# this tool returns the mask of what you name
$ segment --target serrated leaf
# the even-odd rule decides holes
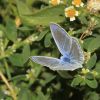
[[[91,80],[85,79],[86,84],[90,87],[93,88],[97,88],[98,84],[96,80],[94,79],[95,80]]]
[[[86,65],[88,69],[89,67],[89,69],[93,68],[96,63],[97,59],[97,57],[95,53],[89,60]]]
[[[31,16],[22,16],[24,15],[20,16],[24,24],[25,23],[27,25],[31,26],[36,25],[49,25],[51,21],[52,22],[59,23],[63,21],[64,19],[64,8],[66,8],[62,5],[58,5],[60,6],[52,7],[48,7],[39,11],[40,12],[35,13]]]

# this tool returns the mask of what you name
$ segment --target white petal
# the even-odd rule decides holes
[[[64,4],[64,1],[60,1],[61,4]]]
[[[83,1],[80,6],[83,7],[84,5]]]
[[[65,8],[65,11],[68,11],[69,10],[69,6],[68,8]]]
[[[51,5],[51,0],[49,2]]]
[[[59,0],[57,0],[57,3],[60,4],[62,2]]]
[[[73,6],[74,4],[74,2],[72,1]]]
[[[78,12],[77,10],[75,15],[78,16],[79,13]]]
[[[79,5],[76,5],[76,7],[79,7]]]
[[[65,12],[65,16],[68,17],[68,16]]]
[[[74,9],[74,7],[72,6],[65,8],[65,11],[68,11],[70,9]]]
[[[75,17],[71,17],[70,20],[70,21],[74,21],[75,19]]]

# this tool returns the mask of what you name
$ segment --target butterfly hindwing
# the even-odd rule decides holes
[[[70,55],[72,59],[73,60],[74,60],[82,64],[83,64],[84,60],[84,57],[83,52],[79,43],[77,39],[73,37],[72,38],[72,44],[71,48]]]
[[[50,57],[40,56],[33,56],[31,57],[32,61],[33,61],[44,66],[48,67],[53,70],[74,70],[78,68],[81,68],[82,66],[82,65],[76,62],[70,63],[66,62],[65,64],[65,62],[61,62],[60,59]]]
[[[44,66],[46,66],[50,68],[50,69],[54,69],[53,68],[58,66],[60,64],[60,60],[56,58],[43,56],[33,56],[31,57],[32,61],[33,61]]]

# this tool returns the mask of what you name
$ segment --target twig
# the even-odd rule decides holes
[[[7,74],[9,81],[11,78],[11,76],[8,66],[6,59],[3,59],[3,60],[5,67]]]
[[[3,81],[6,85],[9,90],[10,90],[12,98],[14,99],[12,100],[17,100],[15,91],[14,91],[12,87],[9,83],[6,78],[0,70],[0,76]]]

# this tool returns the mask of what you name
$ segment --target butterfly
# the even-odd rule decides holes
[[[32,61],[33,61],[44,66],[48,67],[52,70],[68,70],[72,71],[76,69],[84,67],[82,65],[84,61],[84,57],[83,52],[77,39],[73,37],[70,36],[62,27],[57,24],[53,23],[51,23],[50,26],[51,32],[54,40],[62,56],[59,59],[57,58],[42,56],[32,56],[30,57]]]

